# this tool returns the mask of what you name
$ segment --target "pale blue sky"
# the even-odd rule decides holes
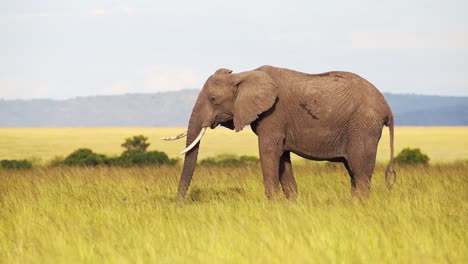
[[[40,1],[0,1],[0,98],[66,98],[99,94],[144,93],[201,87],[207,77],[221,66],[237,71],[245,71],[267,64],[313,73],[335,70],[354,71],[367,79],[385,92],[468,96],[468,1],[370,1],[243,1]]]

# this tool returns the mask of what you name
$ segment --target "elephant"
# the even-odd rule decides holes
[[[288,69],[269,66],[262,66],[254,70],[237,73],[225,68],[221,68],[208,78],[199,94],[190,117],[187,131],[177,136],[161,139],[174,140],[186,136],[186,148],[180,155],[186,154],[177,193],[177,201],[182,202],[188,190],[196,165],[200,142],[207,128],[215,129],[219,124],[237,132],[249,125],[258,138],[259,154],[265,192],[268,198],[276,197],[281,193],[280,186],[287,199],[295,199],[298,194],[296,182],[292,170],[290,152],[307,159],[343,163],[350,177],[352,194],[368,197],[370,191],[371,179],[374,169],[378,144],[384,126],[388,126],[390,134],[390,161],[385,173],[385,181],[389,190],[396,179],[396,173],[393,167],[394,145],[394,119],[391,109],[381,93],[368,81],[354,73],[341,71],[334,71],[317,74],[309,74]]]

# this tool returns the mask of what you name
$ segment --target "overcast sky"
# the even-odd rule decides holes
[[[384,92],[468,96],[468,1],[419,1],[407,0],[377,1],[373,0],[359,1],[243,1],[80,1],[12,1],[0,0],[0,98],[65,98],[100,94],[144,93],[201,87],[208,76],[222,66],[238,72],[249,70],[266,64],[313,73],[335,70],[352,71],[366,78]]]

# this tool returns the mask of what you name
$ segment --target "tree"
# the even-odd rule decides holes
[[[146,150],[150,144],[151,143],[146,143],[148,138],[142,135],[138,135],[130,138],[126,138],[124,144],[120,145],[126,149],[123,153],[138,152],[146,152]]]

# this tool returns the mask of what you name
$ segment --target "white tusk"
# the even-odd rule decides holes
[[[187,131],[184,132],[176,136],[162,137],[159,139],[168,141],[172,140],[176,140],[184,137],[187,135]]]
[[[179,154],[182,155],[183,155],[189,151],[200,141],[204,134],[207,128],[208,127],[203,127],[195,140],[185,149]]]

